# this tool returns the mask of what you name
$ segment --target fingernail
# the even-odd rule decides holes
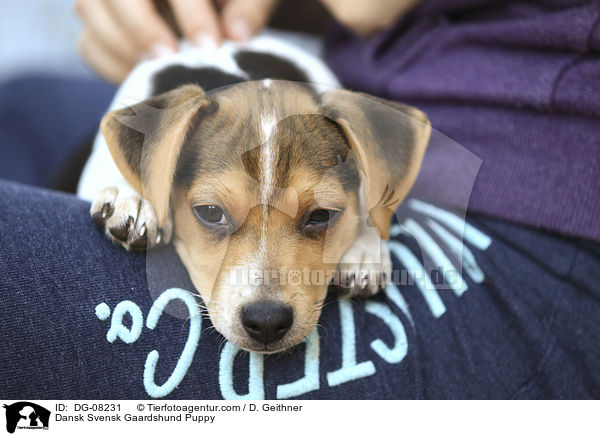
[[[194,40],[195,44],[200,48],[206,50],[213,50],[217,48],[217,43],[214,37],[207,33],[201,32],[196,35]]]
[[[233,22],[232,27],[232,32],[234,36],[238,39],[242,41],[248,41],[252,36],[252,31],[250,27],[246,21],[241,19]]]
[[[161,43],[157,43],[152,46],[151,51],[151,56],[155,58],[158,58],[166,56],[173,55],[175,52],[171,47],[165,44]]]

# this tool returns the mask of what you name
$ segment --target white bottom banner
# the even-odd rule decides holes
[[[4,408],[0,422],[0,434],[14,434],[26,436],[36,430],[45,430],[42,434],[71,435],[92,434],[124,434],[128,432],[155,435],[185,432],[222,431],[260,432],[261,436],[315,433],[333,430],[339,434],[367,434],[374,431],[397,434],[453,434],[468,435],[545,434],[598,434],[599,429],[596,417],[599,404],[595,401],[367,401],[157,401],[152,400],[134,401],[90,401],[0,400]]]

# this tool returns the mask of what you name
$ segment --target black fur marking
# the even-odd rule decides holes
[[[260,181],[260,161],[263,150],[264,145],[262,146],[258,146],[249,150],[245,152],[241,155],[241,160],[246,174],[256,181]]]
[[[214,67],[202,67],[194,68],[181,65],[174,65],[156,73],[153,78],[152,95],[157,95],[171,90],[185,84],[197,84],[206,91],[243,82],[247,80],[240,76],[226,72]],[[248,74],[248,80],[261,80],[267,78],[308,83],[309,79],[303,71],[291,62],[283,58],[271,54],[251,51],[240,51],[234,57],[240,68]]]
[[[197,84],[206,91],[226,86],[235,84],[246,81],[242,77],[225,72],[216,68],[210,67],[192,68],[180,65],[175,65],[156,73],[153,79],[153,84],[152,95],[160,94],[171,90],[185,84]]]
[[[248,73],[251,80],[261,80],[267,78],[300,82],[307,83],[309,79],[304,72],[291,62],[275,55],[264,53],[248,51],[240,51],[234,56],[236,61],[241,69]]]
[[[178,157],[174,179],[175,184],[182,186],[190,187],[198,174],[199,168],[199,157],[197,152],[198,146],[195,142],[195,136],[202,121],[205,117],[212,114],[218,110],[218,103],[212,100],[203,110],[196,114],[189,127],[185,140]]]

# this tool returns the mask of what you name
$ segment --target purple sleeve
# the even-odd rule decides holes
[[[326,55],[329,64],[346,87],[413,104],[427,113],[435,129],[450,137],[482,159],[482,165],[472,192],[469,207],[474,211],[566,234],[600,241],[600,227],[594,224],[600,212],[600,183],[595,175],[600,171],[600,140],[597,132],[600,119],[600,89],[597,85],[600,74],[600,2],[555,1],[519,2],[467,1],[457,2],[429,1],[389,29],[368,39],[362,39],[339,27],[333,28],[328,37]],[[448,156],[430,155],[425,158],[424,173],[437,174],[448,161]],[[452,190],[452,180],[445,180],[443,185]]]

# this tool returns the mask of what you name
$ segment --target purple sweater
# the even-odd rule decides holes
[[[440,179],[429,193],[432,199],[456,208],[467,203],[469,210],[572,236],[600,241],[600,0],[587,1],[543,0],[527,2],[480,0],[430,0],[390,29],[366,40],[337,27],[329,34],[326,53],[329,64],[347,87],[415,105],[428,114],[434,128],[478,156],[482,161],[471,192],[467,192],[460,164],[446,154],[427,153],[420,179]]]

